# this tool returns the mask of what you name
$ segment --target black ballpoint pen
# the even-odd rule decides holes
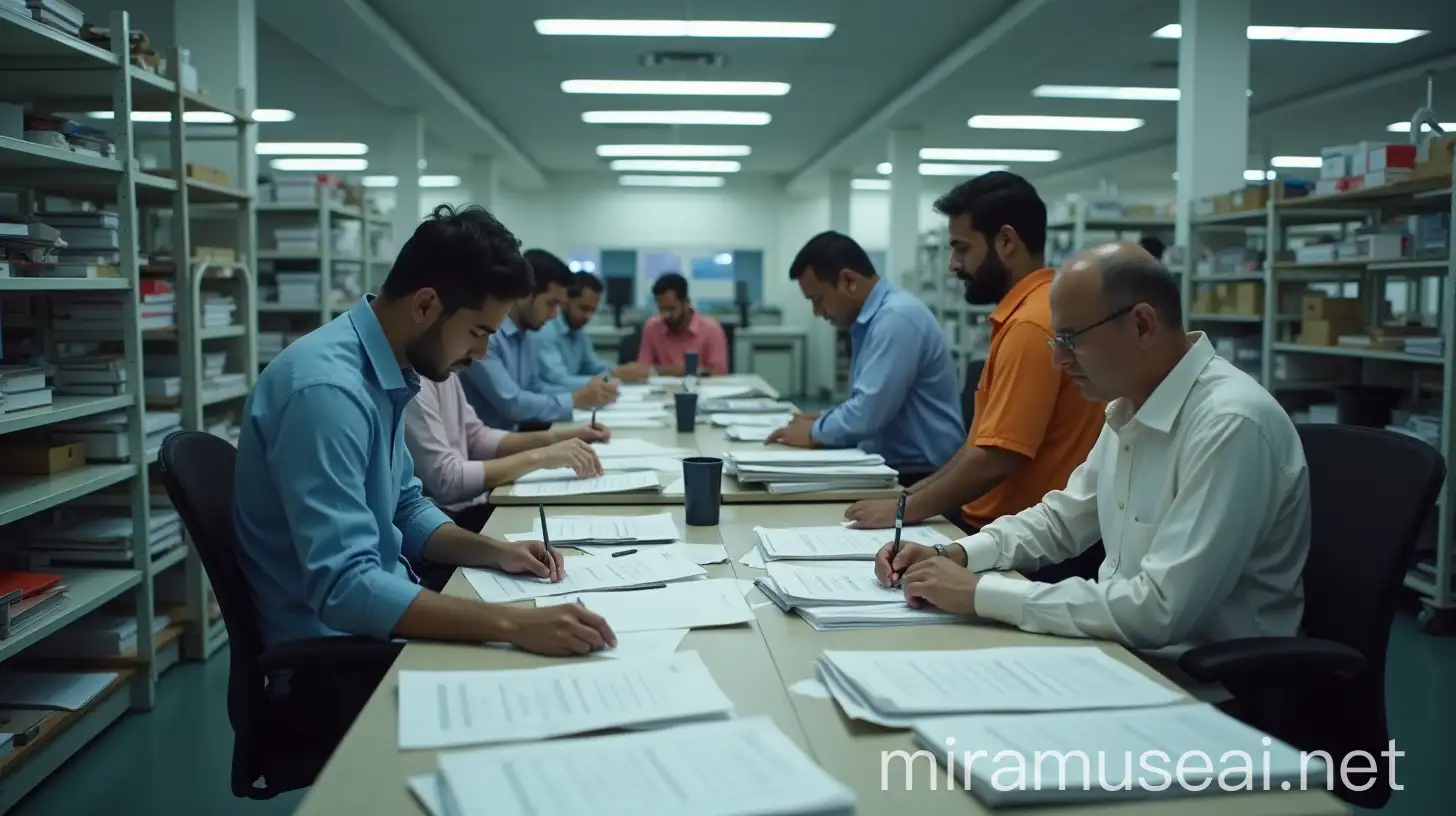
[[[903,491],[898,498],[895,526],[895,536],[892,551],[889,560],[890,571],[893,575],[895,561],[900,551],[906,501],[906,495]],[[895,580],[895,586],[899,586],[900,580]]]
[[[544,505],[538,505],[538,510],[542,532],[542,538],[546,554],[546,562],[549,569],[552,565],[552,561],[550,540],[544,508]]]

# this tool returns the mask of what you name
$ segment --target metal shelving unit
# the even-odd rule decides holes
[[[922,234],[916,268],[910,272],[905,283],[905,288],[920,297],[941,324],[956,372],[958,384],[964,389],[967,365],[974,360],[983,360],[989,351],[989,326],[986,319],[996,307],[966,303],[959,286],[949,269],[948,233],[943,229],[931,229]]]

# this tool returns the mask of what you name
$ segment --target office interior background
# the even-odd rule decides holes
[[[1049,264],[1099,240],[1159,238],[1165,264],[1182,277],[1189,322],[1308,421],[1345,421],[1363,409],[1334,399],[1338,385],[1393,386],[1420,396],[1377,415],[1450,454],[1456,366],[1452,348],[1451,157],[1456,121],[1456,13],[1448,0],[669,0],[470,2],[466,0],[0,0],[0,212],[17,211],[56,172],[82,187],[118,184],[112,150],[138,158],[120,177],[135,192],[121,225],[148,250],[182,246],[216,273],[196,314],[142,308],[143,327],[197,338],[198,371],[167,372],[156,399],[177,408],[181,425],[234,436],[243,397],[268,358],[375,287],[412,227],[438,204],[483,204],[520,238],[608,281],[606,303],[588,330],[608,360],[653,310],[651,282],[669,271],[686,276],[696,305],[732,326],[735,363],[809,406],[828,404],[847,389],[847,337],[813,315],[787,268],[806,239],[831,228],[856,238],[884,277],[924,298],[943,323],[959,370],[985,354],[987,310],[966,306],[947,270],[945,222],[931,204],[960,180],[1001,168],[1031,179],[1050,208]],[[234,800],[227,791],[226,634],[176,527],[157,534],[169,542],[135,578],[86,588],[89,606],[72,602],[67,622],[134,591],[165,615],[153,632],[132,630],[130,679],[49,739],[0,757],[0,806],[18,813],[289,813],[297,796],[257,803]],[[1456,747],[1456,641],[1451,640],[1453,515],[1443,506],[1410,573],[1387,668],[1393,735],[1405,756],[1391,814],[1450,813],[1446,750]],[[0,485],[0,524],[18,524],[69,501],[106,496],[136,469],[88,462],[69,488],[43,493]],[[1343,195],[1402,217],[1371,229],[1351,223],[1349,206],[1301,201]],[[23,643],[0,640],[0,673],[67,632],[60,624]],[[119,82],[112,37],[129,25],[138,79]],[[29,296],[18,276],[0,279],[0,305]],[[715,31],[712,20],[816,22]],[[0,417],[6,435],[44,423]],[[8,358],[19,324],[3,316]],[[578,21],[604,17],[620,21],[605,32]],[[1358,296],[1359,314],[1334,308]],[[75,111],[50,101],[84,98]]]

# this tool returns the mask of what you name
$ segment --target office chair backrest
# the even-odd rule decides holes
[[[641,344],[642,330],[640,325],[632,330],[630,334],[623,337],[618,347],[618,356],[619,364],[634,363],[638,358]]]
[[[257,732],[264,701],[264,680],[258,660],[262,650],[255,605],[239,562],[233,517],[234,471],[237,452],[230,442],[206,433],[185,430],[166,438],[159,457],[162,481],[200,557],[229,632],[230,662],[228,713],[235,735],[235,757],[251,758],[261,738]],[[239,797],[255,796],[253,783],[258,776],[251,761],[233,762],[232,792]]]
[[[975,395],[979,387],[979,383],[986,363],[984,359],[968,361],[961,396],[961,403],[964,427],[968,434],[973,421],[975,404]]]
[[[1344,753],[1361,749],[1376,757],[1388,747],[1384,681],[1389,636],[1407,565],[1447,473],[1440,453],[1422,440],[1384,430],[1351,425],[1298,425],[1310,476],[1313,539],[1303,579],[1306,601],[1304,624],[1306,636],[1344,643],[1364,654],[1369,668],[1358,677],[1317,688],[1302,709],[1301,729],[1315,728],[1313,744],[1329,750],[1337,763]],[[1368,792],[1349,791],[1352,802],[1367,807],[1377,807],[1390,797],[1388,769],[1382,768]]]

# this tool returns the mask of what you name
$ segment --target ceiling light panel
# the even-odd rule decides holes
[[[923,176],[940,176],[971,177],[1008,169],[1006,165],[964,164],[921,163],[918,167],[919,174]]]
[[[564,81],[561,86],[562,91],[569,94],[667,95],[704,96],[782,96],[788,94],[791,85],[781,82],[738,81],[662,80],[625,80],[577,79]]]
[[[1411,133],[1411,123],[1408,121],[1394,122],[1386,128],[1389,132],[1400,133]],[[1456,131],[1456,122],[1442,122],[1438,124],[1442,130],[1448,134]],[[1422,124],[1422,133],[1431,132],[1431,127],[1427,124]]]
[[[830,23],[810,22],[674,20],[553,19],[535,20],[535,29],[539,34],[553,36],[685,37],[708,38],[760,38],[823,39],[833,34],[836,25]]]
[[[261,155],[304,156],[356,156],[368,154],[368,146],[362,143],[341,142],[260,142],[255,146],[255,154]]]
[[[1142,127],[1145,121],[1137,118],[1032,115],[978,115],[970,118],[968,124],[970,128],[991,129],[1102,132],[1126,132]]]
[[[284,109],[255,109],[252,114],[253,121],[260,123],[276,123],[293,121],[296,117],[295,111]]]
[[[637,187],[668,187],[691,188],[714,188],[724,186],[725,181],[724,177],[706,176],[664,176],[642,175],[623,175],[618,178],[620,186]]]
[[[922,148],[919,153],[920,159],[927,161],[970,162],[1056,162],[1062,157],[1059,151],[1047,149],[998,149],[976,148]]]
[[[1041,85],[1032,90],[1033,97],[1053,98],[1146,101],[1178,101],[1180,94],[1179,88],[1121,86],[1047,85]]]
[[[601,145],[596,148],[596,155],[603,158],[716,158],[745,157],[751,155],[751,147],[744,145],[700,145],[686,144],[640,145],[624,144],[622,145]]]
[[[284,171],[311,172],[361,172],[368,169],[368,161],[361,158],[278,158],[270,161],[270,167],[275,170]]]
[[[889,191],[891,182],[887,179],[853,179],[851,182],[851,189],[869,191]]]
[[[610,169],[619,172],[661,172],[684,173],[736,173],[741,170],[740,162],[729,160],[640,159],[619,159],[610,162]]]
[[[583,122],[591,124],[687,125],[760,126],[770,124],[772,117],[766,112],[710,110],[662,110],[654,111],[636,110],[610,111],[587,111],[582,114]]]
[[[1317,169],[1323,167],[1323,159],[1319,156],[1275,156],[1269,161],[1272,166],[1278,168],[1294,168]]]
[[[1248,26],[1247,37],[1251,40],[1278,40],[1296,42],[1348,43],[1365,44],[1399,44],[1429,34],[1427,30],[1384,28],[1298,27],[1294,26]],[[1154,38],[1169,39],[1181,38],[1182,30],[1180,24],[1169,24],[1152,33]]]

